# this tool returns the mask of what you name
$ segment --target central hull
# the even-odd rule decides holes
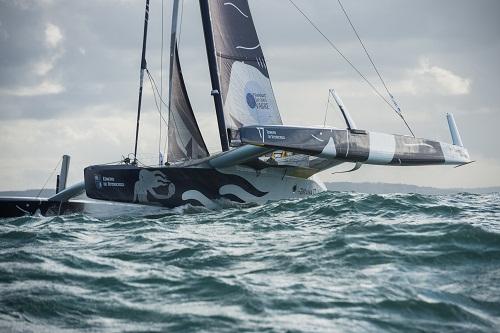
[[[112,165],[102,166],[98,165],[87,167],[84,172],[85,178],[85,188],[87,196],[94,199],[161,206],[173,208],[189,204],[195,206],[204,206],[208,208],[214,208],[220,205],[221,201],[229,201],[239,203],[248,203],[263,204],[270,201],[293,198],[303,198],[326,190],[324,184],[313,176],[309,179],[287,176],[287,168],[273,167],[257,170],[248,167],[238,166],[223,169],[192,167],[138,167],[130,165]]]

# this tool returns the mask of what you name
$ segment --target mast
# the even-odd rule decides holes
[[[143,38],[142,51],[140,73],[140,82],[138,102],[138,106],[136,128],[135,140],[134,155],[134,159],[132,164],[137,165],[137,150],[139,130],[140,116],[142,100],[143,82],[144,75],[144,71],[147,67],[146,60],[146,46],[147,34],[149,15],[149,0],[146,0],[145,14],[144,25]]]
[[[223,110],[223,105],[219,81],[218,78],[218,70],[212,30],[209,4],[209,0],[199,0],[206,48],[212,87],[211,95],[213,96],[214,100],[222,150],[225,151],[229,150],[229,146]]]

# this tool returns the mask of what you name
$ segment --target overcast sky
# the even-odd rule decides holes
[[[133,151],[144,4],[143,0],[0,0],[0,190],[40,188],[64,153],[71,155],[70,183],[82,180],[84,166],[116,161]],[[448,111],[454,114],[464,142],[476,163],[456,169],[442,166],[424,167],[399,167],[365,166],[356,172],[342,175],[320,174],[324,181],[386,182],[445,187],[500,186],[500,153],[498,128],[500,124],[500,18],[500,1],[422,0],[343,0],[344,5],[417,136],[449,142],[450,138],[445,116]],[[288,0],[249,0],[268,66],[279,108],[285,125],[322,125],[329,88],[336,88],[359,127],[380,132],[407,134],[404,125],[290,4]],[[210,151],[220,150],[201,25],[198,1],[185,0],[180,51],[185,79],[195,113]],[[294,0],[328,36],[382,91],[375,74],[335,0]],[[159,144],[160,123],[148,82],[146,81],[139,148],[141,160],[153,162],[156,158]],[[151,10],[147,57],[150,70],[160,83],[161,0],[151,0]],[[168,68],[168,43],[172,0],[164,0],[165,51],[164,68]],[[336,109],[329,107],[328,125],[346,127]],[[333,171],[349,168],[346,164]]]

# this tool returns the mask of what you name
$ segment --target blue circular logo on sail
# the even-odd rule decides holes
[[[246,96],[246,100],[249,107],[253,109],[255,108],[257,104],[254,95],[251,93],[247,93]]]

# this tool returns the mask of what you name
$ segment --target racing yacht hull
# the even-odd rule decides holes
[[[225,201],[240,203],[263,204],[270,201],[292,198],[301,198],[327,190],[324,184],[315,177],[303,178],[288,175],[290,167],[267,167],[260,170],[240,165],[221,169],[200,167],[139,167],[131,165],[89,166],[84,170],[85,182],[85,189],[88,197],[93,199],[152,205],[173,208],[185,205],[202,206],[213,209]]]

